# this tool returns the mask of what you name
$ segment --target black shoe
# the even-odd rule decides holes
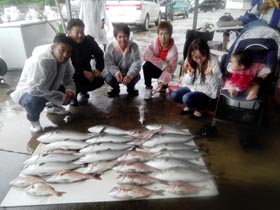
[[[72,99],[70,103],[70,106],[76,107],[79,106],[79,103],[76,98],[74,99]]]
[[[135,97],[139,95],[139,91],[136,89],[128,89],[127,92],[128,92],[128,96],[133,97]]]
[[[107,92],[108,97],[111,98],[119,96],[119,94],[120,90],[116,89],[112,89],[111,91]]]

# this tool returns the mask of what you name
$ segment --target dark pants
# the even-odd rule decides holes
[[[44,98],[30,95],[29,93],[25,93],[21,98],[19,102],[20,105],[25,108],[25,109],[27,113],[27,119],[30,121],[35,122],[39,120],[41,112],[42,112],[44,108],[47,101]]]
[[[191,109],[199,111],[204,111],[209,105],[211,101],[211,98],[201,92],[192,92],[189,88],[185,87],[182,87],[177,90],[172,92],[171,95],[171,97],[172,101],[184,104],[186,106]]]
[[[120,88],[119,84],[114,76],[110,73],[108,73],[105,78],[105,82],[115,90],[119,90]],[[140,74],[139,74],[135,76],[127,86],[127,90],[130,91],[128,90],[133,90],[136,84],[140,79]]]
[[[101,87],[104,83],[104,79],[101,77],[96,77],[91,81],[90,81],[86,78],[83,76],[74,76],[74,80],[76,85],[76,95],[81,92],[83,93],[87,93],[88,91],[92,91]]]
[[[145,81],[145,86],[149,88],[152,88],[152,78],[159,78],[161,76],[162,72],[162,70],[157,67],[153,64],[151,62],[147,61],[143,66],[144,79]]]

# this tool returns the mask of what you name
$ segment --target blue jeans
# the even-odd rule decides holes
[[[109,85],[115,90],[119,90],[120,88],[119,84],[114,76],[110,73],[108,73],[105,78],[105,82]],[[135,76],[127,86],[127,90],[130,91],[128,90],[133,90],[136,84],[140,79],[140,74],[139,74]]]
[[[21,97],[21,98],[19,102],[20,105],[25,108],[25,109],[27,113],[27,119],[30,121],[35,122],[39,120],[41,112],[42,112],[44,108],[47,101],[43,98],[35,96],[30,95],[32,94],[26,93]]]
[[[187,87],[182,87],[177,90],[172,92],[171,95],[171,99],[172,101],[184,104],[184,105],[193,110],[199,111],[200,112],[205,110],[209,105],[211,101],[211,98],[201,92],[193,92]]]

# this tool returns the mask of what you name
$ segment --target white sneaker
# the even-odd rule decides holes
[[[151,99],[152,95],[152,88],[146,88],[145,91],[144,95],[144,99],[148,100]]]
[[[40,124],[40,121],[32,122],[31,120],[31,125],[30,129],[32,133],[39,133],[43,130]]]
[[[46,106],[46,110],[48,114],[52,114],[65,115],[69,114],[69,110],[68,112],[64,107],[60,106],[59,106],[52,104],[52,106],[48,105]]]

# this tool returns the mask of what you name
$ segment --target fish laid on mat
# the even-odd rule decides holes
[[[81,166],[77,164],[65,163],[60,163],[56,162],[58,163],[46,163],[34,164],[26,166],[22,171],[22,174],[27,175],[31,175],[44,176],[51,175],[60,171],[76,169],[77,168]]]
[[[127,161],[146,161],[151,159],[155,157],[160,154],[148,153],[150,152],[134,151],[129,151],[120,156],[117,160],[118,162]]]
[[[51,153],[41,153],[43,154],[34,155],[32,156],[28,159],[24,161],[24,165],[39,164],[39,163],[54,162],[70,162],[78,159],[81,157],[78,155],[67,154]]]
[[[56,149],[73,150],[79,150],[85,147],[90,144],[81,141],[66,140],[64,141],[59,141],[48,144],[44,149],[45,151],[58,150]]]
[[[44,134],[37,138],[38,141],[44,143],[51,143],[56,141],[71,140],[81,140],[81,141],[89,138],[95,135],[91,133],[85,133],[72,131],[54,130],[56,131],[51,131]]]
[[[63,195],[66,192],[59,192],[57,191],[51,186],[46,183],[45,183],[39,182],[41,183],[36,183],[31,185],[26,188],[25,187],[25,192],[31,195],[38,196],[46,196],[55,195],[59,197]]]
[[[89,145],[79,151],[81,154],[85,154],[93,152],[108,150],[126,150],[131,149],[135,146],[128,144],[119,143],[109,142],[106,142],[102,143],[97,143]]]
[[[190,182],[194,182],[205,181],[211,179],[212,177],[209,173],[200,171],[199,170],[195,170],[188,168],[177,167],[168,169],[162,171],[149,174],[149,176],[160,180],[172,182],[175,181]]]
[[[159,157],[175,158],[185,160],[191,160],[196,159],[196,160],[200,158],[201,156],[205,154],[205,153],[200,151],[186,150],[171,150],[167,151],[161,151],[159,155],[157,157],[161,158]]]
[[[147,188],[140,186],[132,185],[128,185],[124,184],[126,185],[120,185],[113,188],[110,193],[111,196],[116,198],[125,199],[133,199],[147,197],[153,195],[163,195],[163,191],[161,190],[151,190]]]
[[[78,169],[77,170],[85,174],[87,174],[96,173],[101,174],[108,170],[112,169],[118,162],[114,160],[112,161],[100,161],[93,163],[88,164],[87,167]]]
[[[106,125],[98,125],[88,128],[88,131],[92,133],[98,134],[103,133],[117,135],[127,135],[128,133],[128,131],[112,126]]]
[[[120,173],[135,172],[140,172],[144,173],[153,172],[159,171],[158,170],[154,168],[144,164],[145,163],[137,162],[120,162],[119,164],[114,167],[113,166],[113,170]]]
[[[153,153],[155,153],[165,150],[192,150],[199,149],[199,147],[187,144],[181,143],[168,143],[166,144],[159,144],[153,147],[149,148],[149,151]]]
[[[30,176],[20,175],[13,180],[9,182],[11,185],[19,187],[26,187],[32,184],[38,183],[40,182],[44,182],[46,181],[40,178],[35,176]]]
[[[98,135],[90,138],[86,140],[86,142],[91,144],[98,143],[110,142],[119,143],[124,143],[132,141],[133,139],[132,137],[125,135],[121,135],[105,134],[101,134],[103,135]]]
[[[97,174],[91,175],[82,173],[75,171],[60,171],[47,178],[46,181],[49,183],[70,183],[84,180],[89,179],[94,179],[101,180],[100,175],[101,174]]]
[[[167,133],[184,134],[191,134],[189,130],[187,129],[177,129],[171,126],[159,124],[149,124],[151,125],[146,125],[146,128],[150,130],[157,130],[161,132],[162,133]]]
[[[105,161],[114,160],[118,158],[120,156],[126,152],[128,151],[126,150],[104,150],[106,151],[101,151],[90,153],[85,154],[85,155],[76,161],[78,164],[81,163],[91,163],[101,161]]]
[[[147,185],[157,183],[163,184],[167,184],[167,182],[150,177],[141,173],[130,172],[128,173],[121,173],[116,179],[118,184],[128,184],[143,185]]]
[[[168,192],[179,195],[193,195],[197,194],[202,190],[207,190],[207,187],[205,186],[199,186],[185,182],[173,182],[169,184],[168,185],[165,189]]]

